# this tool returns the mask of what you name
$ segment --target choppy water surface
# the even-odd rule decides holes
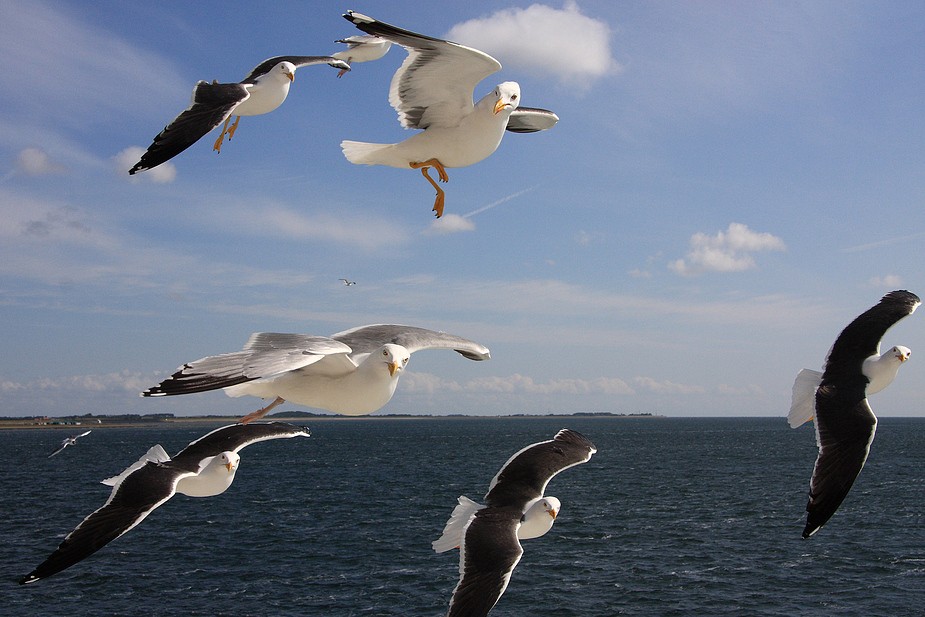
[[[568,616],[839,615],[921,615],[925,599],[925,420],[882,418],[869,462],[840,511],[813,539],[801,540],[808,480],[816,452],[811,428],[792,429],[781,419],[639,419],[562,417],[473,419],[370,419],[309,422],[312,438],[257,443],[242,451],[242,464],[233,486],[223,495],[205,500],[176,496],[130,532],[65,572],[27,587],[15,581],[45,558],[83,517],[104,503],[110,489],[97,482],[122,470],[156,442],[173,453],[214,427],[194,426],[98,430],[52,459],[46,458],[67,430],[0,430],[0,532],[0,614],[59,616],[137,615],[442,616],[458,576],[457,553],[436,555],[430,548],[461,493],[479,500],[501,464],[514,452],[567,426],[586,434],[600,449],[589,463],[565,471],[552,480],[546,492],[561,499],[564,507],[550,534],[525,543],[525,554],[493,616]]]

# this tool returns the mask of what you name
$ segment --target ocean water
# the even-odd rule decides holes
[[[546,491],[562,500],[561,516],[546,537],[524,542],[525,554],[492,616],[824,616],[922,615],[925,611],[925,419],[882,419],[869,461],[841,509],[813,539],[801,540],[808,483],[816,451],[812,429],[791,430],[784,419],[558,418],[345,419],[308,422],[312,438],[257,443],[243,450],[241,467],[232,487],[222,496],[204,499],[176,496],[134,529],[71,569],[26,587],[16,581],[45,558],[84,516],[104,503],[110,489],[97,482],[120,471],[156,442],[173,454],[213,427],[204,425],[98,430],[52,459],[45,458],[68,430],[0,430],[0,569],[0,614],[54,617],[165,615],[212,616],[443,616],[458,575],[458,553],[436,554],[430,549],[461,493],[478,500],[502,463],[523,446],[549,438],[565,426],[586,434],[600,449],[591,461],[555,476]]]

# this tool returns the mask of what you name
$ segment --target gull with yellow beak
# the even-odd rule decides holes
[[[219,428],[192,442],[174,457],[170,457],[160,445],[155,445],[141,458],[118,475],[101,482],[114,488],[105,504],[85,518],[61,543],[47,559],[20,580],[20,584],[28,584],[53,575],[81,561],[139,524],[155,509],[167,501],[177,493],[193,497],[209,497],[221,494],[232,485],[240,460],[238,451],[253,443],[273,439],[311,436],[308,429],[280,422],[247,424],[236,424]]]
[[[168,396],[222,389],[231,397],[250,395],[273,399],[270,404],[244,417],[241,422],[246,423],[262,417],[284,401],[350,416],[372,414],[390,401],[413,352],[428,349],[452,349],[468,359],[478,361],[490,359],[489,349],[479,343],[453,335],[413,326],[378,324],[354,328],[329,336],[264,332],[252,334],[242,351],[205,357],[183,365],[169,378],[140,394],[145,397]]]
[[[552,439],[527,446],[510,457],[492,480],[483,506],[461,495],[440,538],[431,544],[437,553],[460,548],[459,563],[460,578],[451,599],[447,617],[486,617],[506,589],[513,571],[524,552],[519,540],[541,537],[551,529],[562,505],[556,497],[544,496],[545,488],[552,477],[567,468],[587,462],[597,450],[593,443],[577,431],[562,429]]]
[[[437,170],[439,181],[448,182],[446,169],[472,165],[490,156],[499,146],[505,130],[523,133],[544,130],[553,127],[559,118],[549,110],[520,107],[520,86],[515,82],[503,82],[478,102],[473,104],[473,90],[481,80],[501,69],[501,64],[491,56],[473,48],[401,29],[350,10],[343,16],[364,32],[403,47],[409,54],[392,78],[388,101],[398,113],[399,122],[405,128],[422,129],[418,133],[401,142],[391,144],[371,143],[346,140],[341,143],[344,155],[351,163],[419,169],[437,193],[433,209],[438,218],[444,213],[445,191],[427,174],[430,166]]]
[[[234,135],[241,117],[266,114],[278,108],[286,99],[297,68],[319,64],[327,64],[342,71],[350,71],[349,63],[330,56],[277,56],[266,60],[255,67],[245,79],[237,83],[224,83],[199,81],[194,88],[190,107],[183,111],[160,132],[138,162],[129,171],[129,175],[152,168],[169,160],[192,145],[215,128],[223,124],[222,130],[212,147],[219,153],[225,136],[230,140]],[[232,114],[238,116],[229,127]]]

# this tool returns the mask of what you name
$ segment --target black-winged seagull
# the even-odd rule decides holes
[[[261,417],[285,401],[346,415],[366,415],[374,412],[389,402],[412,353],[427,349],[452,349],[471,360],[486,360],[490,358],[489,349],[479,343],[450,334],[411,326],[382,324],[357,327],[329,336],[264,332],[252,334],[242,351],[206,357],[183,365],[168,379],[140,394],[145,397],[175,395],[222,389],[232,398],[247,395],[274,399],[271,403],[241,419],[245,423]]]
[[[137,525],[155,509],[167,501],[176,493],[197,497],[208,497],[220,494],[230,486],[235,476],[240,459],[238,451],[250,444],[266,440],[310,435],[308,429],[280,422],[246,424],[236,424],[219,428],[192,442],[174,457],[170,458],[159,444],[151,448],[145,455],[118,475],[102,482],[114,487],[106,503],[83,520],[47,559],[20,580],[20,584],[32,583],[51,576],[81,561]]]
[[[905,290],[887,293],[879,303],[856,318],[839,334],[827,357],[819,385],[816,389],[814,421],[818,453],[811,476],[806,523],[802,536],[807,538],[816,533],[834,514],[846,496],[865,463],[876,431],[877,420],[866,398],[872,385],[881,390],[892,381],[899,367],[908,356],[904,353],[879,354],[880,340],[888,329],[898,321],[914,312],[921,302],[918,296]]]
[[[406,48],[408,56],[392,78],[388,100],[397,113],[402,127],[422,130],[406,140],[393,144],[380,144],[346,140],[340,143],[345,156],[351,163],[419,169],[437,193],[433,209],[438,219],[444,212],[445,192],[427,173],[430,166],[435,168],[441,182],[448,182],[446,168],[470,166],[490,156],[500,145],[505,129],[514,132],[534,132],[550,128],[558,121],[557,115],[548,110],[520,107],[520,86],[515,82],[504,82],[473,105],[473,89],[483,79],[501,69],[501,64],[489,55],[472,48],[399,28],[350,10],[343,16],[363,31]]]
[[[389,41],[376,36],[368,35],[357,35],[334,41],[348,45],[347,49],[332,54],[332,57],[342,60],[352,66],[352,64],[377,60],[384,56],[393,44]],[[337,76],[340,77],[350,69],[342,69]]]
[[[542,536],[551,528],[561,506],[558,499],[544,495],[545,488],[551,478],[563,470],[588,461],[597,450],[592,442],[576,431],[562,429],[550,440],[530,445],[517,452],[505,463],[491,482],[483,506],[461,496],[440,538],[433,543],[434,550],[440,553],[459,546],[460,579],[452,594],[447,617],[484,617],[489,613],[506,589],[512,573],[524,552],[519,540]]]
[[[67,437],[63,439],[59,447],[50,454],[49,454],[48,458],[55,456],[69,446],[75,445],[77,440],[78,439],[87,435],[92,432],[88,430],[84,432],[73,436]]]
[[[241,117],[266,114],[276,109],[286,100],[297,69],[301,67],[319,64],[328,64],[343,71],[349,71],[349,65],[342,60],[329,56],[277,56],[266,60],[255,67],[245,79],[237,83],[224,83],[199,81],[194,88],[191,105],[170,122],[155,138],[141,158],[127,173],[132,174],[155,167],[171,159],[192,145],[219,125],[224,123],[221,133],[214,143],[213,149],[219,153],[226,133],[229,140],[233,137]],[[233,114],[238,116],[233,125],[228,126]]]

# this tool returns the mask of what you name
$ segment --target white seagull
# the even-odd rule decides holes
[[[139,524],[155,509],[167,501],[176,493],[194,497],[209,497],[223,493],[232,483],[240,461],[238,451],[250,444],[266,440],[310,435],[308,429],[278,422],[245,425],[237,424],[219,428],[192,442],[174,457],[170,458],[160,445],[151,447],[145,455],[118,475],[102,482],[114,487],[106,503],[88,516],[70,533],[47,559],[20,580],[20,584],[32,583],[51,576],[81,561]]]
[[[78,439],[87,435],[92,431],[88,430],[84,432],[70,437],[66,437],[61,443],[59,447],[48,456],[48,459],[56,455],[62,451],[69,446],[75,445],[77,440]]]
[[[562,429],[550,440],[530,445],[516,453],[505,463],[491,482],[483,505],[461,496],[440,538],[431,544],[436,552],[443,552],[458,547],[460,551],[459,561],[460,579],[452,594],[447,617],[485,617],[504,593],[512,573],[524,552],[519,540],[540,537],[551,528],[560,510],[561,504],[557,498],[544,495],[545,488],[551,478],[563,470],[588,461],[597,450],[592,442],[576,431]]]
[[[879,303],[856,318],[839,334],[829,353],[815,394],[814,421],[818,453],[811,476],[806,525],[801,536],[808,538],[819,530],[839,508],[865,463],[876,431],[877,419],[868,403],[867,394],[885,387],[893,380],[899,367],[908,357],[908,350],[880,355],[880,340],[889,328],[903,318],[913,313],[921,303],[919,297],[908,291],[901,290],[887,293]]]
[[[448,180],[446,168],[470,166],[490,156],[499,146],[506,129],[513,132],[534,132],[550,128],[559,120],[555,113],[547,110],[520,107],[520,86],[515,82],[503,82],[473,105],[473,89],[482,79],[502,69],[499,62],[481,51],[451,42],[404,30],[349,10],[344,16],[364,32],[392,42],[406,49],[408,56],[392,78],[388,100],[397,113],[402,127],[422,130],[406,140],[393,144],[380,144],[346,140],[340,143],[345,156],[351,163],[419,169],[437,193],[433,210],[438,218],[443,215],[445,198],[443,189],[428,175],[428,169],[434,166],[442,183]]]
[[[349,70],[349,64],[331,56],[277,56],[266,60],[255,67],[245,79],[237,83],[224,83],[199,81],[194,88],[190,107],[183,111],[160,132],[138,162],[129,171],[129,175],[152,168],[169,160],[192,145],[219,125],[224,123],[221,133],[214,143],[213,149],[219,153],[226,133],[230,141],[234,135],[241,117],[266,114],[278,108],[286,99],[297,68],[319,64],[328,64],[343,71]],[[232,115],[237,115],[235,122],[229,126]]]
[[[489,349],[479,343],[449,334],[416,327],[399,325],[366,325],[327,336],[262,332],[252,334],[242,351],[206,357],[183,365],[168,379],[140,394],[145,397],[175,395],[222,389],[232,398],[247,395],[273,399],[271,403],[241,419],[245,423],[261,417],[285,401],[346,415],[367,415],[379,409],[389,402],[413,352],[428,349],[452,349],[471,360],[486,360],[490,358]]]
[[[356,285],[356,281],[350,281],[347,279],[343,278],[339,279],[339,280],[343,282],[345,286],[349,286]]]
[[[380,59],[387,53],[391,46],[391,42],[376,36],[368,35],[357,35],[334,41],[348,45],[347,49],[335,53],[331,56],[350,64],[372,61]],[[342,69],[337,73],[339,78],[350,69]]]

